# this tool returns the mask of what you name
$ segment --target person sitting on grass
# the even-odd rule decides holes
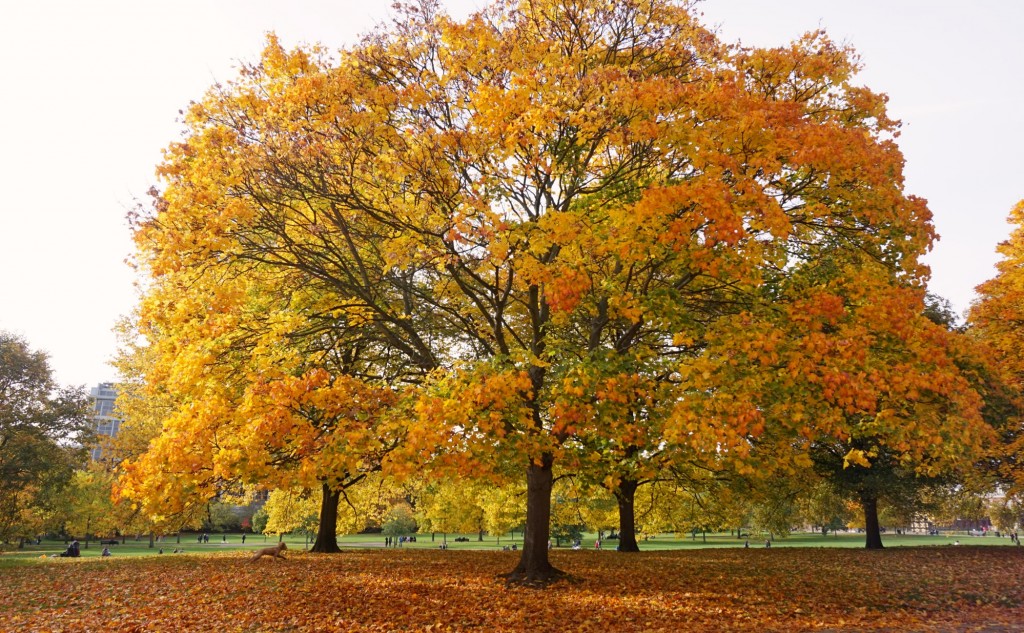
[[[62,557],[80,557],[80,547],[78,541],[74,538],[68,547],[65,552],[60,555]]]

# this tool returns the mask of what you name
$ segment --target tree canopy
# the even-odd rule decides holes
[[[459,23],[428,0],[399,7],[395,21],[334,55],[318,45],[287,50],[271,35],[259,62],[244,65],[236,79],[213,88],[185,114],[185,138],[167,148],[152,206],[134,219],[139,263],[151,277],[141,311],[141,330],[158,348],[146,379],[177,394],[156,449],[175,458],[193,487],[235,477],[295,475],[277,456],[318,455],[297,469],[327,480],[379,461],[401,475],[428,461],[465,475],[518,470],[526,475],[526,539],[513,579],[545,581],[558,573],[547,560],[555,468],[564,468],[605,484],[630,514],[636,485],[680,464],[749,473],[761,468],[809,468],[811,443],[838,442],[845,462],[866,467],[884,444],[913,468],[930,468],[933,438],[947,439],[949,460],[963,453],[947,431],[956,420],[972,420],[974,404],[942,354],[947,342],[920,317],[927,270],[919,262],[934,236],[926,203],[905,193],[896,123],[885,115],[885,97],[855,84],[856,56],[817,31],[782,48],[726,46],[698,22],[689,4],[660,0],[500,0]],[[919,397],[927,380],[937,397]]]
[[[90,429],[87,423],[87,398],[81,389],[59,387],[53,378],[46,354],[40,351],[33,351],[24,339],[0,330],[0,543],[14,538],[34,536],[52,527],[50,520],[61,491],[71,481],[75,468],[83,464],[86,458],[84,446],[89,442]]]
[[[1009,221],[1014,227],[1008,239],[1000,244],[997,250],[1003,258],[996,264],[997,275],[977,287],[978,296],[968,314],[968,332],[984,348],[977,353],[987,362],[978,361],[980,388],[986,396],[986,412],[993,426],[999,430],[1002,440],[999,451],[989,462],[1008,489],[1017,495],[1024,491],[1024,470],[1020,466],[1024,450],[1024,434],[1020,431],[1024,425],[1024,360],[1020,351],[1024,344],[1024,233],[1024,199],[1011,210]]]

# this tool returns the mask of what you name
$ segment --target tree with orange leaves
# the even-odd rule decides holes
[[[695,363],[687,377],[692,395],[680,404],[677,414],[690,425],[727,429],[710,448],[754,477],[788,475],[810,467],[860,504],[865,516],[868,548],[882,548],[878,519],[878,501],[973,467],[994,437],[982,414],[982,400],[973,383],[973,372],[965,367],[962,335],[930,320],[925,314],[923,290],[891,276],[889,269],[863,253],[833,251],[829,256],[791,271],[782,284],[771,288],[772,296],[760,308],[717,322],[706,354]],[[709,435],[696,431],[694,439]]]
[[[995,277],[978,286],[978,296],[969,313],[969,326],[976,335],[997,351],[999,360],[1012,377],[1018,388],[1024,385],[1024,359],[1019,352],[1024,345],[1024,310],[1021,306],[1021,297],[1024,292],[1024,205],[1023,199],[1010,211],[1009,222],[1015,226],[1008,240],[1001,243],[996,249],[1004,258],[996,264],[997,272]]]
[[[916,260],[932,238],[926,207],[902,193],[901,156],[892,140],[897,126],[885,116],[884,97],[852,84],[856,61],[819,32],[779,49],[729,49],[697,23],[688,6],[664,0],[503,0],[458,24],[428,0],[401,8],[394,27],[381,29],[333,58],[320,47],[285,51],[272,37],[259,63],[244,67],[237,81],[216,88],[188,111],[186,138],[167,150],[158,202],[138,226],[137,238],[154,279],[171,279],[188,271],[258,271],[322,299],[307,311],[329,330],[332,318],[356,324],[402,368],[401,379],[423,385],[403,455],[443,461],[461,472],[516,465],[527,478],[527,526],[522,557],[509,578],[540,583],[558,575],[547,556],[554,465],[597,470],[620,496],[651,470],[650,450],[682,422],[661,412],[678,363],[688,364],[703,349],[710,324],[740,311],[768,275],[786,276],[796,262],[813,260],[836,241],[870,251],[909,279],[924,275]],[[744,437],[756,425],[750,415],[699,428],[702,445]],[[688,460],[693,438],[675,431],[671,454]],[[197,354],[196,372],[214,366],[214,356]],[[216,332],[195,332],[193,345]]]
[[[148,427],[145,451],[132,450],[121,465],[120,494],[136,502],[156,523],[173,523],[195,506],[248,485],[270,488],[307,488],[321,490],[321,522],[314,551],[335,552],[338,504],[345,491],[381,468],[382,460],[396,446],[402,430],[389,416],[398,394],[384,381],[367,375],[380,369],[371,343],[361,336],[357,327],[345,327],[335,318],[329,331],[322,330],[318,296],[282,285],[252,266],[244,274],[208,263],[159,276],[140,307],[139,324],[149,344],[128,350],[121,364],[133,381],[124,398],[127,428]]]
[[[979,353],[987,362],[977,364],[986,371],[979,371],[986,399],[986,415],[1002,435],[998,452],[992,455],[988,463],[1010,493],[1020,495],[1024,481],[1024,473],[1019,466],[1019,456],[1024,454],[1024,357],[1020,351],[1024,346],[1024,246],[1024,199],[1011,210],[1009,221],[1015,227],[1008,239],[996,248],[1003,258],[997,265],[997,275],[976,288],[978,296],[968,314],[968,332],[984,349]]]

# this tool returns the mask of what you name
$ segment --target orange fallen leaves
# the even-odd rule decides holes
[[[1024,588],[1016,579],[1024,559],[1023,550],[1006,547],[896,549],[879,552],[834,549],[712,550],[624,555],[613,552],[553,552],[553,563],[575,575],[544,590],[507,587],[497,575],[512,568],[516,554],[499,552],[359,550],[328,557],[298,553],[286,562],[250,563],[244,554],[101,560],[60,560],[6,569],[0,575],[0,629],[18,631],[464,631],[604,631],[751,630],[767,631],[860,630],[1006,630],[1024,623]]]

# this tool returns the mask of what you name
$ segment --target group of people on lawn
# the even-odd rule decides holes
[[[77,539],[73,539],[64,552],[59,555],[61,557],[80,557],[81,555],[80,545]],[[110,548],[104,546],[101,556],[106,557],[111,556]]]

